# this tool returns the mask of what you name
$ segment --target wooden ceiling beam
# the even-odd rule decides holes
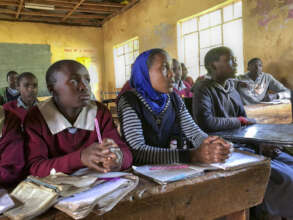
[[[13,6],[17,7],[19,4],[16,2],[10,2],[4,1],[0,1],[0,6]]]
[[[73,22],[66,20],[68,21],[60,23],[60,19],[52,18],[39,18],[22,16],[20,20],[22,21],[31,22],[45,23],[54,24],[64,25],[77,26],[88,26],[99,27],[101,26],[101,22],[97,21],[93,22],[89,21],[77,21]]]
[[[78,4],[75,5],[73,9],[62,18],[63,23],[67,18],[71,16],[74,11],[86,0],[80,0]]]
[[[86,10],[82,9],[78,9],[74,11],[76,12],[87,13],[91,14],[95,14],[104,15],[105,17],[109,15],[110,14],[112,13],[110,12],[98,11]],[[55,11],[57,12],[58,11],[66,13],[69,11],[71,11],[71,9],[62,7],[55,7]]]
[[[46,17],[54,17],[63,18],[64,16],[64,14],[48,13],[35,12],[21,11],[20,14],[23,15],[31,16]],[[81,14],[79,15],[73,15],[69,18],[72,19],[104,19],[105,17],[106,16],[98,15],[89,15]],[[17,12],[13,11],[14,10],[4,9],[0,9],[0,13],[7,14],[12,14],[16,15]]]
[[[7,14],[14,14],[14,16],[17,12],[12,10],[6,9],[0,9],[0,13]]]
[[[113,13],[105,18],[103,21],[103,24],[107,21],[116,16],[126,11],[127,10],[132,7],[140,1],[141,0],[131,0],[131,2],[124,6],[125,7],[115,13]]]
[[[90,3],[86,2],[82,4],[85,6],[90,6],[94,7],[95,6],[108,7],[119,8],[123,8],[125,5],[119,3],[109,2],[104,2]],[[69,1],[59,0],[61,1],[57,0],[45,0],[41,2],[47,1],[46,2],[54,3],[52,4],[57,3],[57,4],[61,3],[67,5],[71,5],[73,6],[79,3],[77,2],[79,1]]]
[[[108,7],[90,6],[91,7],[82,5],[76,9],[76,11],[91,12],[107,12],[111,13],[120,10],[119,8]],[[57,8],[64,8],[72,10],[74,6],[75,5],[70,4],[58,3],[57,2],[53,4],[44,0],[43,1],[37,0],[38,1],[34,1],[34,3],[44,4],[45,3],[50,5],[54,5],[56,9]],[[1,5],[1,0],[0,3]],[[18,5],[17,3],[16,6]],[[5,5],[4,3],[3,5]]]
[[[24,0],[20,0],[16,15],[16,19],[18,19],[21,11],[23,7]]]

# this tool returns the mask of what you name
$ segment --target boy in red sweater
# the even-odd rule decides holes
[[[10,112],[6,111],[0,106],[0,185],[14,184],[20,179],[23,168],[25,164],[24,158],[23,143],[23,139],[21,133],[20,125],[20,121],[15,115]]]
[[[20,118],[21,122],[23,123],[26,116],[28,110],[33,106],[37,104],[38,85],[38,81],[34,74],[30,72],[25,72],[21,74],[20,74],[17,79],[17,88],[20,93],[20,96],[15,100],[9,102],[3,105],[4,109],[13,113]]]
[[[100,103],[90,100],[90,77],[86,68],[81,64],[72,60],[61,60],[50,66],[46,74],[46,81],[48,89],[53,97],[46,101],[39,104],[31,109],[28,114],[24,124],[25,130],[28,136],[28,161],[31,175],[43,177],[49,175],[53,168],[58,172],[69,174],[81,168],[87,167],[102,172],[116,171],[122,169],[127,169],[132,163],[132,156],[128,147],[120,138],[115,127],[110,113],[107,108]],[[101,135],[103,139],[102,143],[98,143],[98,136],[94,121],[97,118]]]

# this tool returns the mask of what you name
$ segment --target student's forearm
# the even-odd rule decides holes
[[[25,165],[24,155],[23,148],[23,143],[22,139],[17,139],[19,138],[14,137],[14,140],[8,140],[6,143],[5,140],[1,143],[2,153],[1,151],[0,170],[0,184],[3,184],[12,183],[19,179],[19,178],[23,173],[23,169]],[[3,137],[6,139],[7,137],[8,136]]]
[[[205,119],[201,120],[203,127],[205,127],[206,130],[210,132],[233,129],[241,127],[241,122],[237,119],[239,118],[228,118],[216,117],[212,117],[204,116],[203,118]]]
[[[185,163],[189,163],[190,161],[190,156],[189,151],[187,148],[186,150],[182,149],[183,150],[177,149],[164,148],[149,146],[144,144],[144,145],[130,147],[132,148],[132,150],[135,164],[163,164],[180,163],[178,162]]]
[[[203,140],[207,138],[209,136],[199,128],[195,123],[193,119],[187,110],[184,104],[179,114],[180,122],[182,130],[185,135],[189,141],[191,141],[192,144],[194,148],[197,148],[202,144]]]
[[[82,149],[80,149],[76,151],[63,156],[52,159],[46,159],[47,157],[46,156],[38,155],[30,159],[29,164],[30,162],[30,173],[35,176],[44,177],[49,175],[51,170],[55,168],[56,172],[61,172],[66,174],[70,174],[77,170],[78,169],[85,167],[84,166],[81,161],[81,153]]]

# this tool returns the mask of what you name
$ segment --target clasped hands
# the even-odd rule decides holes
[[[228,159],[230,154],[232,150],[232,145],[231,143],[226,141],[220,137],[216,136],[208,136],[202,143],[199,148],[195,149],[196,150],[191,150],[191,162],[197,162],[211,164],[209,163],[214,163],[225,162],[226,159]]]
[[[117,155],[111,151],[111,148],[118,148],[118,145],[111,139],[103,139],[102,143],[100,144],[96,142],[92,144],[81,152],[81,162],[87,167],[91,169],[93,169],[99,172],[105,173],[111,171],[115,171],[119,168],[121,164],[116,163]]]

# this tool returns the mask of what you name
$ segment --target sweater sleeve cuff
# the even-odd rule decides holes
[[[69,157],[68,163],[68,167],[70,170],[74,170],[79,169],[84,167],[83,163],[81,161],[81,153],[82,149],[80,149],[76,151],[71,153]]]
[[[197,149],[208,136],[207,134],[203,132],[202,134],[198,136],[194,136],[192,139],[193,148]]]

